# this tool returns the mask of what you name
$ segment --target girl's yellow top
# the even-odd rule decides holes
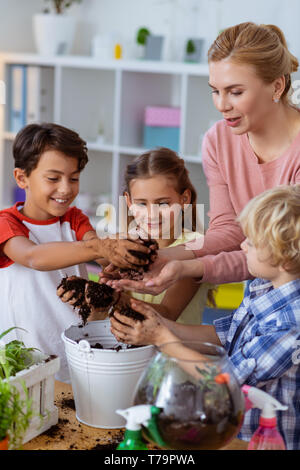
[[[186,307],[182,312],[176,321],[183,324],[202,324],[202,316],[207,300],[207,295],[208,291],[214,287],[212,284],[206,283],[200,283],[197,291]],[[143,294],[139,293],[131,292],[132,297],[145,302],[156,304],[160,304],[165,296],[166,290],[161,293],[155,296],[150,294]],[[169,248],[191,241],[197,237],[201,237],[204,236],[197,232],[184,232],[181,237],[176,240],[170,245],[167,247]]]

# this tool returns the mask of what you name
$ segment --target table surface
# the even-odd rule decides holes
[[[53,426],[47,431],[23,445],[23,450],[92,450],[115,451],[117,443],[121,441],[123,437],[124,429],[101,429],[88,426],[81,423],[76,419],[75,413],[75,409],[71,385],[56,381],[55,384],[55,404],[59,410],[59,420],[57,425]],[[221,450],[246,450],[248,443],[235,438],[225,447]],[[148,446],[152,450],[158,448]]]

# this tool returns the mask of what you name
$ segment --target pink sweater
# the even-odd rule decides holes
[[[203,165],[210,192],[210,209],[208,213],[210,220],[209,227],[205,235],[203,248],[199,250],[194,250],[195,255],[201,258],[204,264],[204,271],[203,282],[219,283],[236,282],[251,278],[247,268],[246,258],[239,245],[245,238],[239,225],[235,219],[250,199],[268,189],[280,185],[300,183],[300,132],[286,152],[275,160],[270,162],[259,164],[258,160],[250,145],[247,134],[237,136],[233,134],[224,121],[218,121],[205,135],[202,149]]]

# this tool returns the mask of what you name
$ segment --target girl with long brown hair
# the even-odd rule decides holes
[[[124,194],[129,208],[132,215],[128,221],[129,234],[133,235],[135,231],[143,238],[151,237],[157,241],[159,248],[167,250],[203,235],[195,230],[200,228],[201,224],[197,217],[197,194],[190,180],[188,171],[183,160],[173,151],[167,148],[157,148],[141,155],[128,165],[125,174],[125,187]],[[178,281],[171,287],[158,295],[131,293],[132,297],[154,305],[156,310],[165,317],[182,323],[197,324],[202,323],[202,314],[207,301],[213,304],[212,285],[206,283],[200,284],[187,279]],[[114,281],[106,280],[107,284],[114,285]],[[105,280],[105,271],[101,279]]]

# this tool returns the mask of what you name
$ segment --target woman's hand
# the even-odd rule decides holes
[[[116,289],[121,289],[150,294],[155,295],[159,294],[179,280],[180,271],[177,269],[179,261],[169,261],[165,258],[158,256],[154,263],[150,265],[149,270],[145,274],[142,281],[136,281],[124,279],[118,280],[112,280],[108,282],[110,286]],[[154,279],[160,279],[160,284],[156,284],[152,286],[147,286],[147,283]]]
[[[198,258],[196,259],[181,261],[172,261],[166,264],[159,274],[159,275],[155,277],[153,276],[149,279],[145,279],[145,288],[144,292],[148,292],[148,289],[155,291],[159,293],[168,288],[174,284],[179,280],[187,278],[202,278],[204,273],[204,268],[202,260]]]
[[[99,281],[97,281],[101,284],[106,284],[110,286],[110,287],[114,287],[112,286],[114,280],[118,280],[120,279],[120,275],[119,268],[118,268],[111,263],[100,273],[99,274]],[[117,290],[122,290],[120,287],[115,289]]]
[[[178,340],[164,324],[163,318],[150,306],[146,303],[134,299],[130,299],[130,305],[132,309],[144,315],[145,320],[141,321],[134,320],[126,316],[122,315],[116,310],[110,319],[111,323],[111,331],[118,341],[134,345],[147,345],[151,344],[156,345],[171,341]]]

